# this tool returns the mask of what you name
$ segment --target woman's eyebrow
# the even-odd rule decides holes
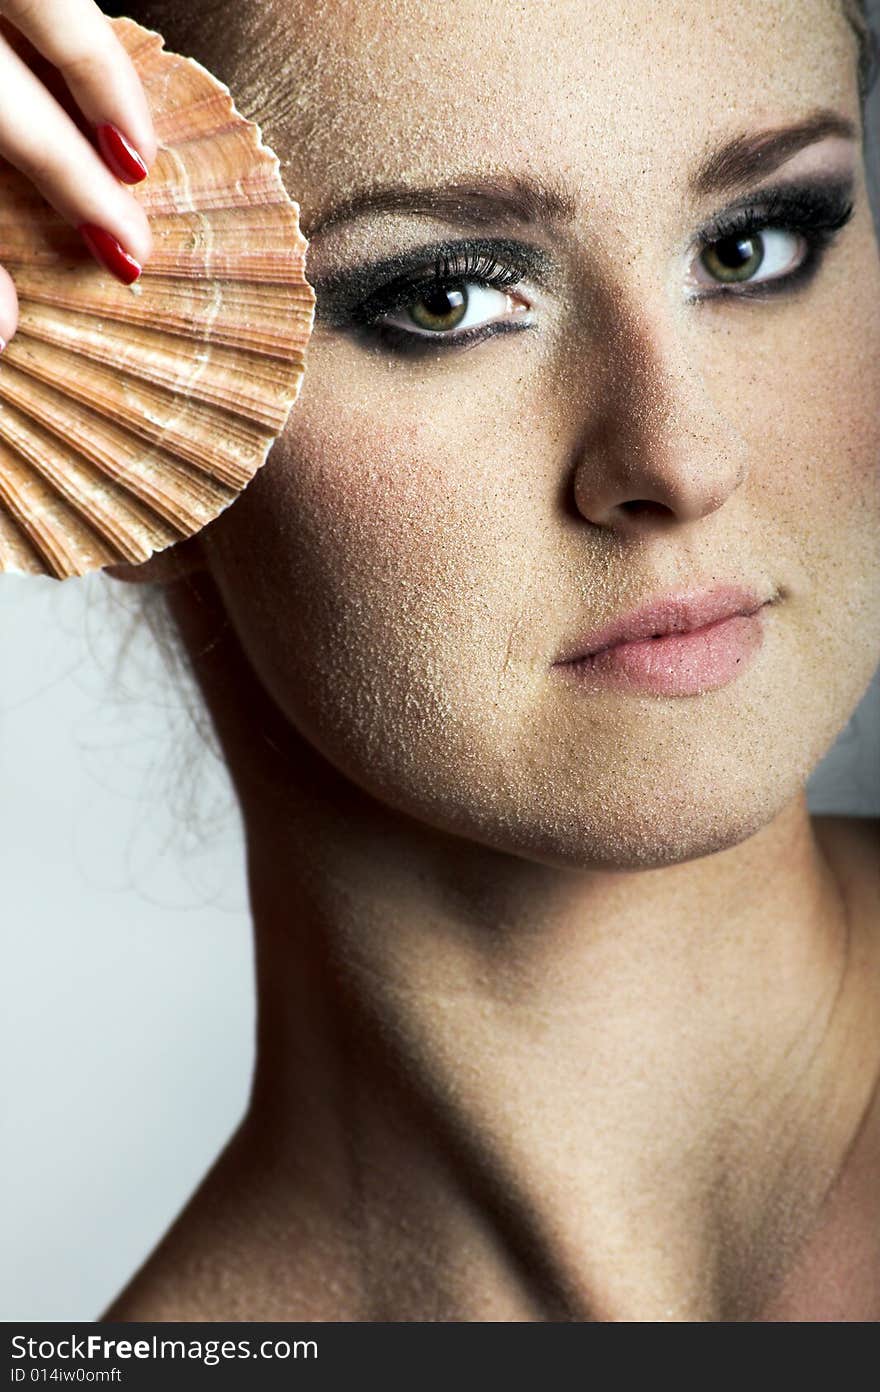
[[[797,123],[759,132],[744,132],[710,150],[693,173],[689,186],[694,196],[723,193],[743,187],[774,172],[803,148],[832,136],[855,140],[857,132],[854,122],[839,113],[829,110],[819,110]]]
[[[580,206],[575,191],[562,183],[530,174],[499,173],[487,176],[473,175],[443,184],[418,186],[401,182],[370,186],[347,196],[302,225],[303,234],[310,239],[333,226],[370,215],[394,213],[440,219],[465,227],[477,228],[501,222],[527,225],[574,222]],[[741,133],[713,147],[702,158],[689,178],[689,190],[696,196],[729,191],[769,175],[801,149],[829,136],[856,137],[856,124],[838,112],[819,110],[799,122],[762,131]]]
[[[444,220],[467,227],[480,227],[503,221],[529,224],[547,221],[570,222],[576,217],[577,202],[573,193],[562,185],[530,174],[501,173],[487,176],[474,175],[443,184],[420,186],[399,182],[369,187],[346,197],[321,214],[311,224],[303,223],[303,234],[310,238],[334,225],[368,215],[395,212]]]

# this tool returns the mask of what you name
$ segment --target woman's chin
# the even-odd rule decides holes
[[[508,768],[507,777],[495,780],[492,798],[482,798],[472,784],[465,802],[435,783],[427,799],[411,788],[406,796],[400,788],[370,789],[373,798],[429,831],[452,835],[456,840],[530,862],[560,869],[621,871],[659,868],[717,853],[740,844],[773,821],[785,807],[802,794],[806,771],[798,765],[781,772],[765,763],[763,771],[743,760],[736,769],[692,768],[690,779],[672,778],[662,767],[602,776],[599,771],[540,776],[533,767],[520,779]]]
[[[541,864],[574,870],[633,871],[670,866],[721,852],[740,844],[769,824],[800,791],[795,781],[787,796],[752,796],[748,801],[728,802],[724,797],[671,799],[660,802],[646,798],[639,804],[628,798],[610,799],[604,807],[584,806],[571,809],[569,817],[557,817],[552,825],[520,826],[521,835],[513,845],[508,830],[508,845],[496,842],[497,849],[506,849]]]

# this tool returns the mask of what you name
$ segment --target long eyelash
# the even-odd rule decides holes
[[[490,245],[474,243],[447,250],[440,250],[428,272],[420,276],[402,276],[388,283],[351,310],[351,321],[362,327],[372,326],[379,319],[413,303],[439,286],[448,286],[457,282],[468,281],[495,288],[504,288],[518,283],[527,273],[527,266],[500,261]]]
[[[436,289],[439,285],[465,281],[503,289],[525,280],[541,285],[552,284],[560,269],[554,255],[543,248],[514,238],[470,238],[430,245],[388,259],[320,277],[313,283],[316,293],[316,320],[329,328],[353,331],[364,347],[379,345],[400,353],[436,353],[436,349],[465,348],[494,334],[535,327],[530,320],[499,320],[451,334],[437,335],[413,332],[378,322]]]
[[[692,296],[692,300],[708,300],[720,297],[765,298],[807,283],[819,269],[824,253],[853,215],[852,181],[843,183],[781,186],[719,215],[701,229],[696,241],[698,251],[726,238],[745,237],[775,228],[801,235],[807,244],[806,254],[800,265],[792,272],[751,286],[746,282],[739,288],[727,287]]]
[[[452,334],[421,334],[379,322],[440,286],[465,281],[504,290],[524,280],[552,286],[560,270],[555,257],[542,248],[509,238],[471,240],[422,248],[387,260],[328,275],[313,283],[317,294],[316,319],[327,327],[356,331],[365,347],[376,343],[397,353],[436,355],[438,349],[466,349],[496,334],[533,329],[533,321],[520,318],[494,321]],[[758,299],[800,288],[815,275],[829,246],[854,213],[853,180],[838,180],[781,185],[740,201],[702,226],[691,244],[697,252],[726,237],[743,237],[773,228],[800,234],[806,243],[806,254],[796,271],[750,286],[726,287],[688,296],[690,303],[720,299]]]

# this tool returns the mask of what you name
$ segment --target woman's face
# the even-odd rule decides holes
[[[306,267],[319,301],[302,394],[268,464],[201,542],[249,661],[290,725],[349,780],[420,821],[547,864],[630,867],[679,861],[733,844],[764,825],[797,791],[857,704],[877,660],[880,596],[876,566],[880,440],[880,272],[861,164],[854,38],[835,0],[651,1],[450,0],[437,10],[412,0],[305,5],[236,4],[246,108],[263,121],[311,240]],[[555,663],[576,639],[663,594],[739,585],[772,602],[761,611],[762,640],[728,681],[683,696],[581,682]],[[418,284],[403,306],[376,298],[413,251],[476,239],[458,297],[417,286],[436,259],[428,249],[405,274]],[[729,211],[746,201],[773,229],[757,244]],[[390,185],[395,199],[352,216],[352,200]],[[700,258],[699,232],[722,215],[714,253]],[[475,185],[482,194],[420,195],[422,186]],[[817,118],[781,150],[766,137]],[[520,208],[530,183],[558,197]],[[478,283],[488,270],[503,272],[505,285]],[[855,211],[835,233],[851,195]]]

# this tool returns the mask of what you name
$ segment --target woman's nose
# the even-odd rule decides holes
[[[697,334],[683,334],[674,323],[630,317],[626,324],[618,324],[603,353],[601,405],[590,410],[590,421],[581,438],[574,474],[574,500],[581,515],[595,525],[633,534],[660,521],[694,521],[720,508],[747,476],[747,453],[744,439],[712,398],[695,360]]]

